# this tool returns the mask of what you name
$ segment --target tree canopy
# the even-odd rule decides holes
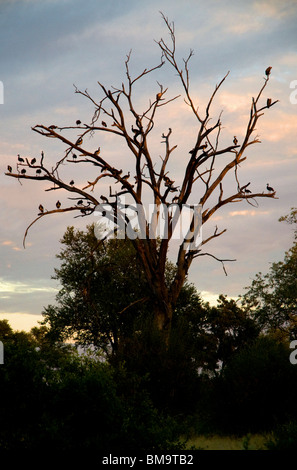
[[[281,331],[291,339],[295,339],[297,332],[297,230],[296,228],[293,246],[285,253],[283,261],[276,262],[272,263],[269,272],[265,274],[261,273],[256,274],[251,286],[247,288],[247,292],[242,296],[243,306],[252,311],[259,325],[263,331]],[[280,221],[285,221],[290,224],[297,224],[297,211],[293,207],[290,214],[280,218]]]

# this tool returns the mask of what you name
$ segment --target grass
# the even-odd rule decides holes
[[[188,450],[192,447],[203,450],[267,450],[265,444],[267,441],[268,437],[265,435],[256,434],[252,435],[248,434],[249,435],[243,437],[229,436],[224,436],[214,435],[208,436],[202,435],[193,437],[188,440],[187,445]]]

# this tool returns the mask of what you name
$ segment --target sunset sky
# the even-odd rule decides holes
[[[58,286],[57,281],[50,279],[58,262],[55,256],[59,251],[61,238],[67,226],[72,225],[82,229],[95,218],[74,219],[73,215],[57,214],[42,219],[29,230],[25,250],[22,240],[26,229],[37,215],[40,202],[47,208],[53,208],[57,196],[45,191],[47,184],[13,179],[4,175],[7,165],[16,166],[17,154],[37,159],[43,150],[50,167],[66,150],[59,143],[36,134],[31,128],[37,124],[75,125],[76,118],[89,123],[94,109],[88,101],[74,92],[74,85],[83,90],[87,89],[98,101],[102,97],[97,80],[108,87],[121,85],[126,79],[124,63],[128,52],[132,50],[130,66],[134,76],[160,62],[160,51],[156,41],[170,38],[159,11],[175,23],[177,54],[181,64],[193,48],[194,54],[189,64],[191,91],[196,104],[202,110],[217,84],[229,72],[227,79],[217,95],[212,114],[215,123],[222,110],[222,142],[231,142],[235,134],[239,140],[244,136],[252,97],[256,95],[263,84],[266,67],[272,66],[271,78],[263,97],[280,101],[260,119],[257,131],[261,143],[251,147],[239,172],[242,184],[249,182],[254,192],[265,192],[267,183],[274,187],[278,199],[259,199],[259,207],[253,207],[245,202],[227,206],[210,220],[206,231],[227,229],[226,233],[209,244],[206,250],[218,257],[237,260],[226,264],[226,277],[219,262],[206,256],[194,261],[189,277],[205,300],[215,300],[220,293],[233,297],[243,293],[258,271],[267,272],[271,262],[280,260],[293,241],[292,227],[278,221],[279,217],[288,214],[291,208],[297,206],[297,93],[292,83],[297,79],[297,1],[201,0],[108,0],[0,0],[0,77],[4,91],[4,102],[0,105],[1,135],[0,158],[1,231],[0,236],[0,319],[7,318],[14,328],[27,329],[36,324],[44,307],[54,302]],[[194,122],[189,109],[181,97],[166,107],[166,112],[160,113],[160,121],[151,144],[158,162],[162,152],[161,133],[172,127],[171,143],[179,146],[172,155],[171,168],[172,176],[178,180],[186,158],[195,141]],[[157,82],[162,83],[172,97],[183,92],[175,73],[167,64],[140,87],[136,98],[140,108],[159,91]],[[113,137],[101,136],[100,147],[116,163],[129,168],[129,156]],[[76,180],[85,183],[85,174],[75,172]],[[62,204],[67,204],[67,194],[58,193]],[[71,177],[72,166],[64,170]]]

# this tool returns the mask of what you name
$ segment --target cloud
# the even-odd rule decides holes
[[[5,246],[9,246],[14,244],[14,242],[10,240],[6,240],[6,241],[1,242],[1,245]]]
[[[268,119],[264,119],[261,123],[261,133],[266,141],[275,142],[286,142],[286,139],[290,139],[292,135],[296,135],[297,129],[297,117],[296,113],[292,113],[281,111],[277,111],[276,113],[271,115]]]
[[[250,96],[246,93],[236,93],[229,91],[224,91],[219,94],[219,101],[221,106],[226,110],[230,112],[243,111],[245,112],[250,108],[251,102]]]
[[[232,17],[232,21],[225,21],[224,31],[233,35],[242,36],[247,34],[250,36],[257,33],[262,33],[276,29],[281,21],[289,17],[296,12],[294,5],[294,2],[284,2],[277,0],[273,0],[268,2],[264,1],[257,1],[252,3],[245,3],[239,2],[240,9],[235,8]],[[223,13],[221,10],[220,13],[224,17],[229,14],[228,9]]]
[[[18,281],[7,281],[0,277],[0,297],[11,294],[30,294],[46,292],[47,293],[56,293],[58,290],[52,287],[33,285],[37,283],[35,281],[32,283],[26,283]]]
[[[242,210],[240,211],[233,211],[229,212],[230,217],[243,216],[245,217],[248,216],[254,217],[253,216],[265,215],[269,214],[269,211],[248,210]]]
[[[253,8],[256,14],[257,14],[270,19],[274,19],[278,20],[285,19],[295,13],[296,13],[296,5],[295,1],[288,1],[284,2],[281,0],[274,0],[264,1],[260,0],[262,1],[257,1],[253,3]]]

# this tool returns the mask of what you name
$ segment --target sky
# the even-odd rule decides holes
[[[99,101],[102,97],[98,81],[110,88],[125,83],[125,60],[131,49],[130,69],[133,77],[160,62],[160,50],[157,41],[163,38],[168,42],[169,38],[160,10],[175,25],[177,57],[181,65],[191,49],[195,52],[189,64],[191,94],[199,109],[203,110],[216,85],[229,72],[212,108],[212,117],[215,121],[222,111],[222,142],[229,142],[235,134],[239,140],[243,137],[247,123],[251,101],[264,83],[265,69],[271,65],[272,71],[263,99],[280,100],[258,121],[257,132],[262,143],[251,146],[240,169],[241,182],[251,182],[251,190],[262,192],[268,183],[275,188],[277,199],[261,198],[257,208],[243,202],[226,206],[213,216],[203,231],[203,236],[213,232],[216,225],[219,230],[227,229],[226,233],[209,243],[206,251],[218,257],[237,260],[225,264],[227,276],[218,262],[207,256],[196,259],[192,264],[189,277],[205,300],[215,302],[220,293],[235,298],[243,292],[258,272],[267,272],[272,262],[281,260],[293,241],[293,228],[277,220],[297,205],[297,145],[297,88],[293,81],[297,79],[297,1],[201,0],[124,0],[0,0],[0,123],[0,224],[0,319],[6,318],[13,328],[28,330],[41,320],[44,307],[54,302],[60,285],[53,278],[54,268],[59,266],[56,256],[61,247],[60,241],[67,227],[71,225],[81,229],[94,220],[62,214],[44,217],[29,230],[24,249],[23,239],[26,228],[37,216],[39,203],[52,208],[57,196],[45,191],[47,186],[42,182],[19,181],[4,175],[8,164],[15,167],[18,154],[31,158],[39,157],[43,150],[50,165],[62,156],[65,149],[57,142],[39,135],[31,129],[37,124],[74,125],[75,121],[90,122],[94,109],[88,100],[75,92],[74,85],[82,91],[86,90]],[[195,122],[182,96],[161,111],[151,143],[157,162],[163,150],[160,135],[172,127],[171,143],[178,145],[171,158],[171,171],[177,181],[195,138]],[[167,64],[137,87],[135,99],[139,109],[159,92],[158,82],[168,89],[168,97],[183,93],[175,72]],[[129,155],[115,137],[101,136],[100,148],[116,163],[129,166]],[[82,181],[85,176],[81,168],[74,176]],[[68,195],[60,193],[60,200],[66,205]],[[68,165],[64,171],[71,176],[75,170]]]

